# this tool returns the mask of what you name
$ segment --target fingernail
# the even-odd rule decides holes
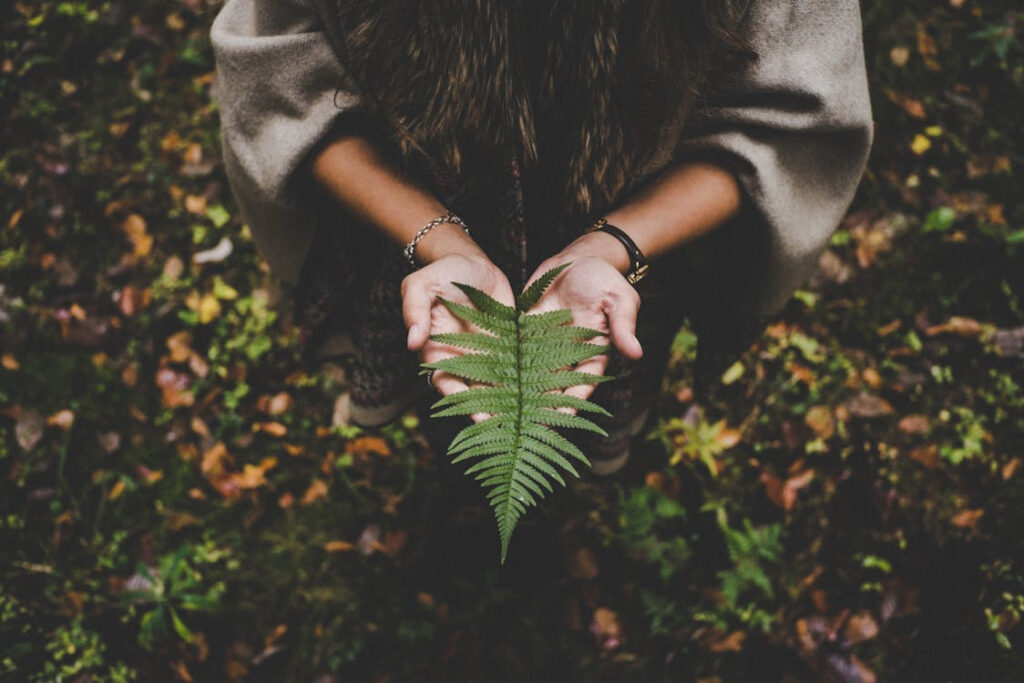
[[[418,337],[419,331],[419,326],[415,324],[410,327],[407,340],[407,345],[412,345],[414,338]]]

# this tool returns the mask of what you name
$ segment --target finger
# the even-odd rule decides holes
[[[636,327],[639,305],[639,298],[633,290],[627,296],[617,297],[605,311],[608,321],[611,341],[617,350],[624,356],[632,360],[639,360],[643,354],[642,347],[636,335]]]
[[[402,281],[403,304],[403,316],[408,329],[407,347],[412,351],[418,351],[424,346],[430,334],[431,309],[434,297],[430,290],[418,279],[408,276]]]
[[[437,371],[433,376],[432,383],[437,392],[444,396],[448,396],[469,389],[465,382],[456,376],[442,371]]]

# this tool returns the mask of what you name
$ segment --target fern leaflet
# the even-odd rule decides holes
[[[429,370],[443,371],[484,385],[444,397],[434,404],[434,417],[481,414],[490,416],[459,431],[447,450],[455,463],[473,461],[465,473],[479,481],[496,516],[501,550],[501,563],[505,562],[511,537],[519,518],[554,488],[552,482],[565,487],[564,473],[579,477],[572,461],[591,465],[583,452],[554,428],[580,429],[606,436],[605,431],[579,413],[609,414],[600,406],[590,401],[566,395],[561,391],[576,385],[603,382],[612,377],[581,373],[570,369],[574,364],[606,352],[607,347],[587,341],[603,333],[574,325],[570,310],[529,313],[556,277],[571,264],[562,265],[545,273],[519,296],[515,309],[470,286],[456,283],[474,306],[440,300],[456,317],[479,328],[480,332],[433,335],[432,340],[466,350],[465,354],[422,365]]]

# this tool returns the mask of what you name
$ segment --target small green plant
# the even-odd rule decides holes
[[[490,416],[459,431],[447,450],[455,463],[477,459],[465,472],[479,480],[496,515],[501,547],[501,563],[506,559],[510,539],[519,518],[547,492],[553,492],[551,480],[566,486],[560,471],[579,476],[569,458],[589,466],[589,460],[577,446],[553,428],[580,429],[606,435],[594,422],[565,410],[609,414],[595,403],[564,394],[562,389],[604,381],[611,377],[582,373],[566,368],[606,351],[606,346],[587,342],[602,332],[572,325],[572,312],[564,310],[533,314],[529,313],[555,278],[571,264],[566,264],[546,272],[520,295],[515,308],[502,304],[478,289],[455,282],[476,308],[445,300],[441,301],[455,316],[479,328],[480,332],[433,335],[435,341],[474,352],[423,365],[428,370],[439,370],[486,385],[450,395],[434,403],[434,417],[482,414]]]
[[[186,558],[192,551],[192,546],[181,546],[175,553],[161,557],[158,568],[152,569],[143,564],[138,565],[136,576],[131,579],[124,594],[124,599],[131,602],[150,606],[149,610],[143,614],[140,625],[139,638],[141,645],[151,650],[156,643],[166,640],[171,633],[168,624],[183,641],[192,642],[194,637],[192,632],[180,616],[180,612],[214,612],[219,606],[220,599],[225,589],[222,583],[204,586],[203,577]]]

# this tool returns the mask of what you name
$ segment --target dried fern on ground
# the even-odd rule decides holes
[[[564,472],[579,477],[572,460],[590,467],[586,454],[554,428],[580,429],[606,435],[603,429],[577,413],[585,412],[609,415],[600,405],[563,393],[568,387],[605,381],[612,378],[573,371],[571,366],[607,351],[607,346],[587,342],[603,332],[574,325],[570,310],[529,313],[555,278],[571,264],[567,264],[546,272],[520,295],[515,308],[502,304],[476,288],[456,283],[476,308],[442,299],[443,303],[454,315],[482,331],[433,335],[432,340],[471,352],[424,365],[427,370],[439,370],[485,385],[447,396],[436,403],[434,417],[488,414],[486,419],[461,429],[447,450],[455,463],[476,460],[465,472],[474,476],[486,490],[497,520],[501,549],[501,560],[504,564],[512,534],[519,518],[553,489],[552,480],[565,487]]]

